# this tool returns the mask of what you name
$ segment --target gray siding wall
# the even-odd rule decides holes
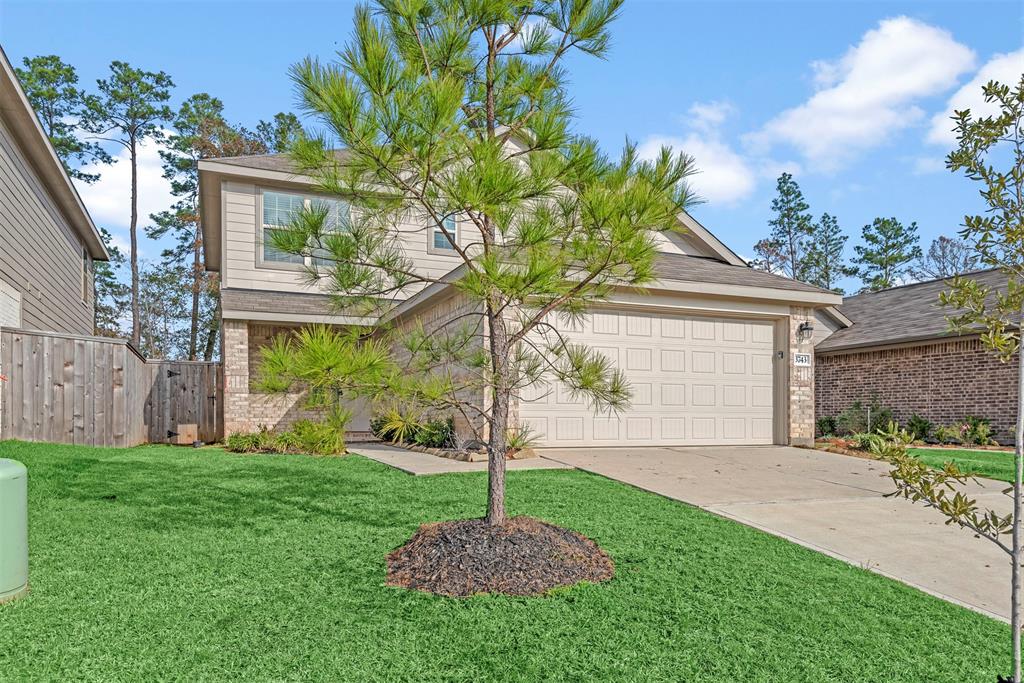
[[[94,309],[91,260],[88,264],[87,300],[82,300],[82,245],[75,232],[62,215],[19,147],[6,123],[0,117],[0,279],[21,294],[21,328],[88,335],[93,333]]]

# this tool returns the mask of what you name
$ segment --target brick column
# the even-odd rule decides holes
[[[224,369],[224,436],[249,429],[249,359],[248,326],[245,321],[223,320],[223,332],[222,349]]]
[[[812,446],[814,442],[815,426],[814,364],[814,353],[813,342],[810,338],[801,342],[798,337],[797,330],[804,321],[815,323],[813,309],[793,306],[790,312],[789,347],[789,400],[790,444],[796,446]],[[797,354],[810,355],[811,362],[809,366],[799,366],[795,365]]]

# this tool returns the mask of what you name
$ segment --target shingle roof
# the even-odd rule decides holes
[[[675,254],[659,254],[655,267],[656,274],[659,279],[692,282],[702,282],[719,284],[760,287],[793,291],[821,293],[831,293],[826,290],[781,276],[754,269],[750,267],[727,264],[714,259]]]
[[[816,352],[822,352],[954,336],[948,330],[947,316],[955,314],[956,310],[942,307],[939,303],[939,293],[950,289],[950,279],[940,279],[907,285],[872,293],[865,293],[845,298],[839,310],[853,321],[853,325],[837,331],[817,345]],[[1007,280],[1006,275],[997,269],[989,269],[964,275],[992,288],[1005,289]]]
[[[253,155],[212,158],[208,161],[248,168],[298,174],[299,172],[295,167],[289,155],[284,153],[274,154]],[[347,154],[346,150],[335,150],[334,155],[339,162],[344,160]]]

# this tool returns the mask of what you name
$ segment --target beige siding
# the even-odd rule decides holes
[[[83,334],[92,334],[94,317],[92,275],[88,274],[87,301],[82,301],[82,244],[48,195],[41,181],[17,146],[8,126],[0,118],[0,277],[8,287],[17,291],[21,299],[21,327],[28,329]]]
[[[659,233],[655,235],[655,240],[658,246],[658,251],[664,253],[715,258],[716,254],[705,244],[691,235],[684,232],[682,233]]]
[[[223,199],[224,244],[222,270],[225,287],[277,291],[317,292],[322,290],[306,285],[304,272],[293,267],[278,267],[258,262],[262,236],[261,213],[261,192],[266,189],[306,194],[294,189],[226,181],[222,189]],[[439,277],[449,272],[461,263],[459,256],[431,253],[428,249],[428,233],[423,225],[410,221],[400,226],[403,249],[407,257],[412,258],[424,274],[430,277]]]

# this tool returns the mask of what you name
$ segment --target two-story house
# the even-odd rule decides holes
[[[93,260],[110,258],[98,232],[29,103],[5,54],[0,49],[0,327],[17,328],[92,336],[94,328]]]
[[[622,416],[595,415],[565,391],[546,391],[523,397],[517,408],[519,422],[530,426],[539,446],[751,444],[808,444],[814,437],[813,342],[815,311],[841,303],[837,294],[753,269],[690,215],[680,215],[684,233],[663,236],[656,281],[641,291],[623,288],[588,316],[585,323],[570,336],[601,351],[626,372],[633,389],[632,405]],[[225,433],[281,426],[305,415],[301,395],[261,395],[254,386],[261,349],[278,333],[305,324],[363,325],[374,322],[338,314],[327,295],[309,286],[303,276],[304,259],[275,250],[268,239],[271,230],[287,224],[293,211],[311,202],[327,202],[331,210],[348,211],[344,203],[315,193],[310,179],[296,173],[285,155],[261,155],[200,161],[202,221],[207,269],[220,273],[222,293]],[[386,316],[400,325],[417,319],[434,326],[460,312],[459,296],[450,285],[434,284],[414,293]],[[434,278],[451,272],[462,263],[439,226],[432,229],[409,226],[401,248]],[[367,430],[369,416],[362,406],[351,430]],[[444,228],[464,240],[457,220]]]

